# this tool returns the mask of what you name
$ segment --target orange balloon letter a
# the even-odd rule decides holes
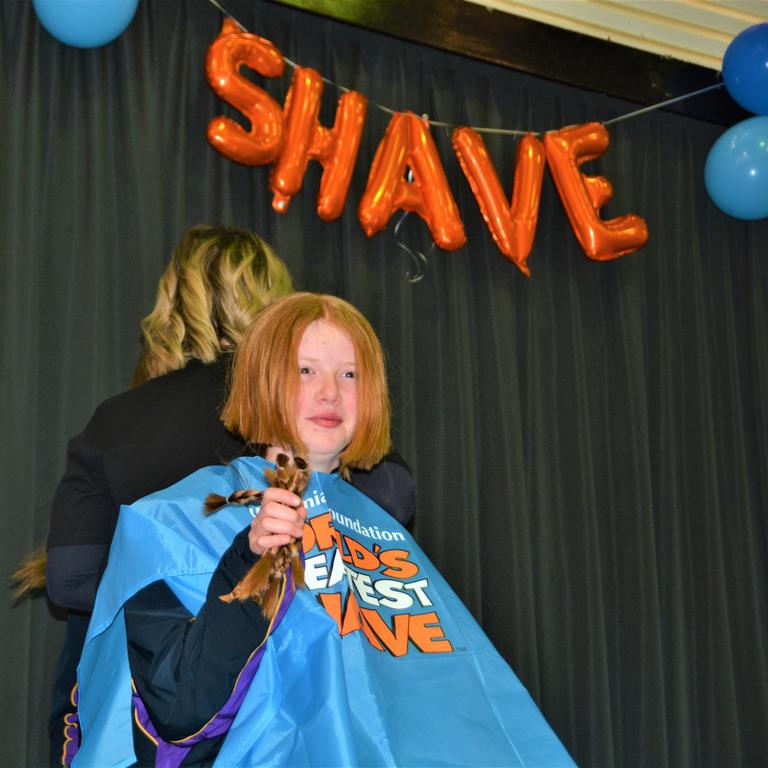
[[[384,228],[395,210],[400,209],[417,213],[427,224],[433,239],[441,249],[456,250],[466,243],[465,231],[427,122],[412,113],[397,113],[393,117],[374,157],[366,188],[358,207],[358,217],[365,233],[369,237]],[[413,172],[413,182],[407,182],[405,172],[409,166]]]

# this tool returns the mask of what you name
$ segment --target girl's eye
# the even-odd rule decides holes
[[[355,371],[347,371],[343,372],[342,377],[347,378],[353,379],[357,378],[356,373]]]
[[[311,369],[309,367],[303,366],[304,367],[300,367],[300,375],[307,375],[311,373]]]

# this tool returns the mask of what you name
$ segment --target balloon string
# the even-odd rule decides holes
[[[602,122],[605,126],[626,120],[723,87],[725,83],[721,82],[631,112]],[[479,133],[506,135],[524,135],[529,134],[540,135],[548,131],[540,131],[468,126]],[[234,21],[244,32],[248,33],[246,27],[241,23],[217,0],[207,0],[226,16]],[[352,89],[321,76],[323,82],[345,93]],[[429,120],[428,124],[433,127],[454,128],[458,124]],[[397,111],[375,102],[370,102],[371,106],[388,114],[396,114]],[[285,63],[295,69],[301,66],[284,56]]]
[[[427,256],[420,251],[412,249],[399,237],[401,227],[411,213],[406,211],[401,215],[394,228],[393,236],[397,245],[413,260],[413,269],[406,271],[405,276],[409,283],[414,283],[418,282],[424,277],[427,264]],[[435,246],[434,242],[427,253],[431,254]]]
[[[523,135],[534,134],[538,135],[542,133],[537,131],[521,129],[507,129],[483,127],[468,126],[479,133],[506,135]],[[432,126],[437,127],[442,127],[450,129],[457,127],[456,124],[431,120],[427,122]]]
[[[722,88],[725,83],[718,83],[683,95],[655,104],[606,121],[602,121],[602,125],[606,126],[615,123],[638,116],[643,114],[684,100],[707,92]]]
[[[404,241],[399,238],[400,230],[411,212],[405,211],[398,220],[394,228],[393,236],[397,245],[410,256],[413,262],[413,270],[407,271],[405,275],[407,280],[412,284],[418,282],[424,277],[427,264],[427,256],[421,252],[410,248]],[[413,171],[410,167],[406,178],[409,183],[413,183]],[[434,241],[429,250],[428,254],[431,255],[435,247]],[[427,115],[422,115],[423,119],[427,120]]]
[[[210,3],[226,16],[233,21],[239,26],[242,31],[248,33],[247,27],[240,22],[225,8],[216,0],[209,0]]]

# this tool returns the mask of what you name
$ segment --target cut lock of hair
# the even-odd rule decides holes
[[[354,348],[358,388],[356,429],[349,444],[340,455],[339,472],[347,478],[352,467],[367,470],[380,461],[390,448],[390,408],[384,358],[380,343],[369,322],[354,306],[337,297],[312,293],[295,293],[276,300],[260,313],[237,349],[232,369],[229,394],[222,412],[222,420],[226,427],[252,444],[285,446],[295,455],[306,455],[306,449],[299,437],[295,422],[300,383],[298,360],[298,348],[305,330],[313,321],[324,320],[348,336]]]
[[[290,580],[287,586],[294,591],[305,586],[304,569],[297,541],[292,539],[290,543],[264,552],[229,594],[219,596],[221,601],[227,602],[251,600],[259,604],[265,617],[270,621],[275,615],[279,607],[286,575],[290,568]],[[270,486],[288,490],[301,497],[310,478],[307,463],[300,457],[290,458],[283,453],[277,455],[277,465],[275,469],[267,469],[264,474]],[[210,493],[206,501],[206,512],[210,513],[228,504],[247,505],[257,499],[261,501],[263,493],[252,489],[242,489],[234,492],[227,497]]]

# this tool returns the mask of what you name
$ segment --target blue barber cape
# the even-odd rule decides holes
[[[314,472],[303,497],[308,513],[304,536],[306,589],[300,590],[267,641],[264,656],[216,760],[215,766],[526,766],[557,768],[574,764],[511,669],[406,530],[373,502],[335,475]],[[79,669],[79,710],[83,739],[73,765],[77,768],[129,765],[133,763],[131,693],[123,605],[135,592],[163,578],[186,607],[195,614],[204,602],[208,582],[223,553],[252,517],[248,507],[229,506],[206,518],[201,504],[210,491],[226,496],[237,488],[265,489],[264,470],[273,465],[260,458],[240,458],[228,466],[204,468],[169,488],[122,508]]]

